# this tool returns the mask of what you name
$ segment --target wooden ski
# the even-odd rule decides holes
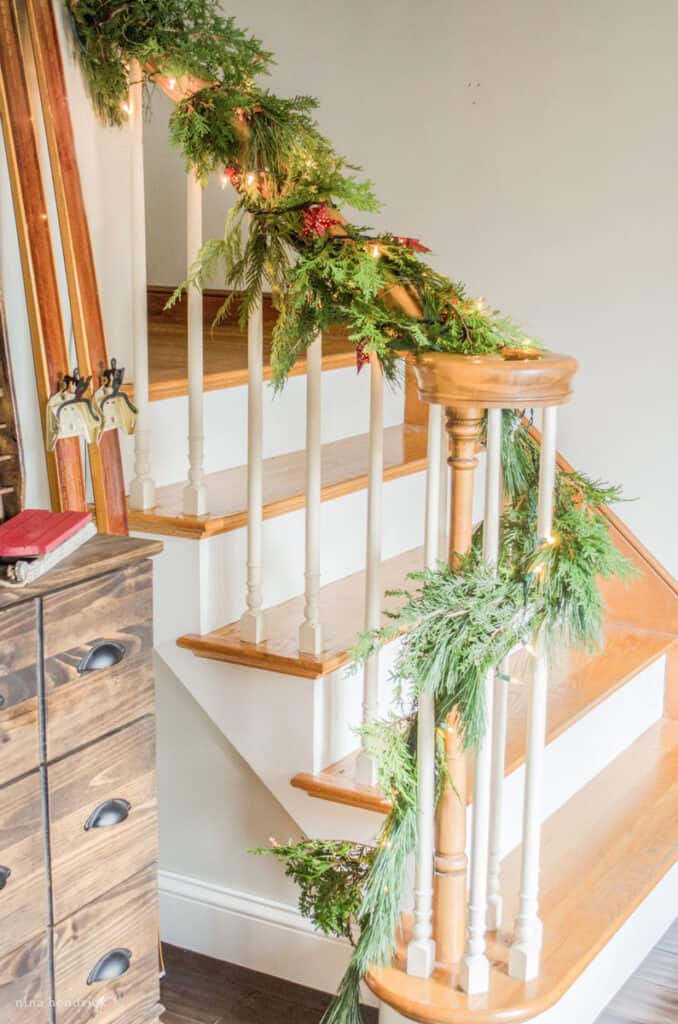
[[[21,50],[16,13],[11,0],[0,0],[0,113],[10,178],[21,259],[39,402],[44,432],[47,400],[56,390],[59,377],[70,370],[64,330],[57,277],[39,156]],[[54,510],[84,510],[86,503],[82,458],[78,438],[70,438],[58,442],[54,451],[46,454],[51,503]]]
[[[109,360],[92,248],[78,167],[59,37],[51,0],[27,0],[26,8],[36,68],[57,205],[70,301],[77,358],[81,375],[98,374],[109,365]],[[103,433],[98,446],[89,446],[97,522],[100,533],[127,534],[127,506],[118,433],[113,430]]]

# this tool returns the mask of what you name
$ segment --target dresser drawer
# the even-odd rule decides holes
[[[155,766],[154,721],[146,716],[134,724],[48,767],[48,796],[50,820],[52,881],[54,920],[60,921],[157,859],[157,815]]]
[[[47,920],[47,885],[45,868],[40,773],[36,771],[22,779],[0,789],[0,956],[3,956],[44,930]]]
[[[39,741],[37,699],[37,647],[36,608],[32,601],[12,609],[4,610],[0,616],[0,785],[34,769],[39,764]]]
[[[43,626],[47,712],[47,756],[49,761],[153,711],[152,620],[152,566],[147,559],[126,569],[50,595],[43,600]]]
[[[8,954],[0,957],[0,1024],[50,1024],[50,989],[47,954],[47,933],[44,929],[42,934]]]
[[[99,1024],[115,1024],[122,1020],[138,1020],[157,1003],[159,996],[158,967],[158,930],[156,869],[153,865],[119,885],[54,928],[54,961],[56,1008],[56,1024],[84,1024],[94,1019]]]

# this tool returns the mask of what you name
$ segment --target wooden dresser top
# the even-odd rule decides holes
[[[73,585],[125,567],[130,564],[161,552],[163,547],[162,543],[156,540],[104,535],[97,535],[79,548],[50,571],[34,582],[23,587],[0,586],[0,610]]]

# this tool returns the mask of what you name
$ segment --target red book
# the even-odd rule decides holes
[[[0,559],[29,559],[38,557],[52,551],[77,533],[92,520],[91,513],[75,511],[55,512],[36,509],[27,509],[0,525]]]

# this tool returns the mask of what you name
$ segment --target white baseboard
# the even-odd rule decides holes
[[[675,864],[575,981],[559,1001],[547,1010],[531,1019],[534,1024],[593,1024],[601,1013],[675,920],[678,903],[678,864]],[[410,1024],[409,1020],[382,1002],[379,1015],[379,1024]]]
[[[319,934],[296,907],[174,873],[162,870],[158,873],[162,940],[179,947],[326,992],[334,992],[344,971],[351,953],[348,943]],[[365,1002],[377,1005],[371,993],[365,992]]]

